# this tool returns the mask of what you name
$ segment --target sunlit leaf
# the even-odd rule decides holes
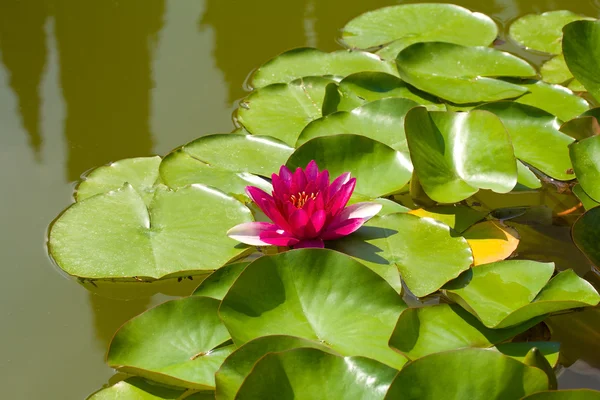
[[[600,21],[577,21],[569,24],[564,27],[564,34],[563,47],[564,57],[567,65],[575,77],[598,101],[600,97]]]
[[[173,400],[180,399],[185,390],[169,388],[151,383],[139,377],[132,377],[117,383],[107,388],[101,390],[91,395],[87,400]]]
[[[486,215],[485,213],[466,206],[458,205],[444,205],[432,207],[416,209],[409,212],[411,214],[421,217],[428,217],[439,221],[449,226],[458,233],[462,233],[477,222],[483,219]]]
[[[588,195],[583,189],[580,184],[577,184],[572,187],[572,191],[575,196],[580,200],[585,210],[589,210],[600,205],[600,202],[597,202]]]
[[[545,357],[538,348],[534,347],[528,351],[523,360],[524,364],[534,367],[538,368],[543,371],[544,371],[548,379],[548,389],[552,390],[556,390],[558,386],[556,375],[553,368]]]
[[[250,262],[241,262],[227,265],[218,269],[208,276],[196,289],[192,295],[208,297],[220,300],[224,297],[237,278],[249,263]]]
[[[560,54],[547,61],[542,65],[540,70],[542,77],[544,81],[553,84],[561,84],[573,78],[573,75],[568,68],[564,59],[564,55]]]
[[[532,348],[537,348],[542,355],[546,358],[550,366],[555,367],[557,366],[559,358],[560,343],[554,342],[547,342],[512,342],[502,343],[495,346],[495,349],[503,354],[524,362],[529,353]],[[492,331],[498,331],[497,329]]]
[[[473,225],[467,230],[463,234],[472,250],[475,266],[503,260],[510,256],[517,248],[519,241],[519,237],[518,232],[514,229],[503,225],[497,221],[490,220]]]
[[[539,81],[532,83],[522,83],[521,86],[527,88],[528,92],[514,101],[518,103],[530,105],[548,112],[556,116],[560,119],[566,121],[576,117],[588,110],[590,106],[586,100],[574,94],[568,89],[559,85],[553,85]]]
[[[531,170],[531,169],[526,166],[519,160],[517,160],[517,179],[518,185],[522,186],[526,189],[537,189],[542,187],[541,181]],[[518,186],[514,189],[516,190]]]

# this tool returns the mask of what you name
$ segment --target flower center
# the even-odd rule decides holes
[[[318,193],[317,194],[313,193],[311,193],[307,194],[307,193],[303,191],[298,193],[290,196],[290,202],[297,208],[302,208],[309,199],[315,199]]]

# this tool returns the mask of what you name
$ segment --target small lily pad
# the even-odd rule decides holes
[[[87,400],[175,400],[180,399],[185,391],[184,389],[175,389],[155,384],[138,377],[132,377],[119,382],[107,388],[102,389],[88,397]]]
[[[562,54],[560,54],[547,61],[542,65],[540,70],[543,80],[548,83],[553,84],[562,84],[571,79],[573,79],[573,75],[568,68],[566,63]]]

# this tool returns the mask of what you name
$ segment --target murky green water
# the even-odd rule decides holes
[[[3,186],[0,197],[2,272],[0,283],[1,397],[8,399],[81,399],[108,382],[114,372],[103,363],[105,350],[113,333],[124,321],[166,298],[163,294],[149,299],[122,301],[94,295],[59,273],[47,258],[44,240],[48,224],[69,202],[74,183],[87,169],[121,158],[164,153],[203,134],[230,131],[232,106],[244,93],[242,85],[249,72],[269,58],[292,47],[314,46],[327,50],[335,49],[338,30],[351,18],[367,10],[402,2],[387,0],[252,0],[0,0],[0,175]],[[504,28],[519,15],[565,8],[594,17],[600,17],[600,0],[447,0],[490,15]],[[562,387],[585,386],[600,389],[600,373],[581,360],[561,375]]]

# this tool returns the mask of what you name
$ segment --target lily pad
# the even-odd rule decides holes
[[[471,46],[488,46],[495,40],[498,33],[497,27],[493,20],[484,14],[472,12],[462,7],[448,4],[411,4],[387,7],[365,13],[353,19],[345,25],[342,31],[342,39],[349,47],[364,48],[369,48],[391,42],[395,40],[407,37],[423,42],[428,41],[440,41]]]
[[[569,24],[564,27],[563,51],[565,60],[568,67],[575,77],[587,90],[596,100],[600,100],[600,21],[577,21]]]
[[[322,116],[322,108],[327,85],[333,80],[319,77],[308,77],[296,80],[286,84],[282,83],[270,85],[253,91],[249,96],[242,100],[236,114],[237,121],[245,127],[248,132],[255,135],[271,136],[282,141],[290,146],[294,146],[303,128],[310,122]]]
[[[381,216],[396,213],[410,212],[410,209],[392,200],[384,198],[374,198],[367,196],[355,193],[354,192],[347,205],[351,205],[360,202],[375,202],[382,205],[382,208],[377,215]]]
[[[589,389],[572,389],[570,390],[548,391],[542,391],[525,397],[521,400],[600,400],[600,391],[597,391]]]
[[[598,240],[600,236],[600,208],[596,207],[591,209],[581,216],[574,224],[572,228],[572,234],[573,240],[577,246],[589,259],[595,266],[600,266],[600,244]]]
[[[576,117],[588,110],[590,106],[586,100],[574,94],[571,90],[559,85],[552,85],[539,81],[532,83],[523,83],[520,85],[526,88],[529,92],[515,100],[518,103],[530,105],[548,112],[556,116],[561,120],[566,121]]]
[[[500,119],[491,113],[478,111],[472,111],[468,113],[450,112],[429,112],[422,106],[409,111],[405,119],[405,127],[411,158],[415,168],[415,172],[426,194],[435,201],[443,203],[454,203],[470,197],[480,189],[489,189],[499,193],[506,193],[512,190],[517,182],[517,166],[509,136]]]
[[[375,270],[383,268],[391,264],[397,266],[406,285],[415,296],[422,297],[434,292],[469,268],[473,260],[471,250],[463,237],[454,237],[449,227],[430,218],[422,218],[404,213],[400,213],[373,218],[352,235],[331,243],[334,248],[358,259]],[[432,251],[432,243],[435,243],[435,251]]]
[[[538,348],[534,347],[527,352],[523,361],[524,364],[530,366],[538,368],[543,371],[544,371],[548,379],[548,389],[552,390],[556,390],[558,388],[558,384],[556,376],[554,369],[546,358],[541,352]]]
[[[216,397],[217,400],[233,400],[246,378],[252,371],[256,363],[268,353],[280,352],[297,348],[313,348],[328,352],[333,352],[320,343],[292,336],[276,335],[272,335],[258,338],[247,343],[234,351],[225,361],[215,375],[215,379],[217,384]]]
[[[390,346],[413,360],[430,354],[469,347],[488,348],[509,339],[518,334],[525,331],[535,325],[538,321],[533,320],[511,328],[501,329],[488,329],[479,320],[456,304],[441,304],[419,308],[409,308],[401,314],[394,331],[389,342]]]
[[[297,146],[301,146],[309,140],[318,137],[340,134],[353,134],[365,136],[383,143],[395,149],[404,153],[406,158],[410,159],[404,131],[404,118],[407,112],[418,104],[411,100],[400,98],[388,98],[371,102],[356,108],[349,112],[339,111],[311,122],[302,132],[298,139]]]
[[[552,84],[561,84],[565,85],[567,81],[570,81],[567,86],[571,90],[575,92],[584,92],[586,90],[580,82],[575,79],[567,65],[563,55],[561,54],[554,57],[543,64],[540,69],[543,81]]]
[[[536,70],[525,61],[513,55],[489,47],[469,47],[448,43],[434,42],[414,44],[400,52],[396,60],[400,77],[406,82],[421,90],[458,104],[492,101],[517,97],[526,93],[527,89],[518,85],[493,78],[500,77],[536,77]]]
[[[573,193],[581,202],[586,211],[591,209],[600,205],[600,202],[598,202],[591,198],[583,189],[580,184],[577,184],[572,187],[572,191]]]
[[[257,399],[272,400],[285,400],[308,399],[314,400],[347,399],[382,400],[397,371],[374,360],[362,357],[340,357],[315,349],[304,348],[291,350],[279,353],[268,354],[259,361],[244,382],[235,398],[241,400],[253,400]]]
[[[411,214],[421,217],[427,217],[432,218],[445,224],[452,228],[456,232],[460,234],[479,221],[486,217],[486,213],[463,205],[442,205],[432,207],[416,209],[409,212]]]
[[[554,270],[554,264],[523,260],[508,260],[482,265],[473,269],[446,287],[447,295],[480,319],[485,326],[492,328],[503,328],[522,323],[532,318],[567,309],[596,305],[600,300],[600,296],[587,281],[580,278],[571,270],[561,272],[548,282]]]
[[[246,172],[235,172],[209,165],[193,157],[182,149],[179,149],[172,152],[164,158],[160,166],[160,174],[163,182],[172,189],[179,189],[194,184],[200,184],[216,188],[225,193],[233,195],[244,195],[246,186],[250,185],[258,187],[269,192],[272,190],[271,184],[262,178]]]
[[[540,369],[528,366],[514,359],[497,352],[481,349],[463,349],[427,355],[406,365],[397,376],[390,387],[385,399],[421,400],[456,399],[483,400],[519,399],[522,397],[548,388],[548,381],[546,375]]]
[[[474,266],[490,263],[506,259],[516,250],[519,243],[519,236],[517,231],[513,228],[503,225],[502,222],[490,220],[473,225],[467,230],[463,234],[473,252]]]
[[[175,191],[163,189],[156,192],[149,209],[140,196],[129,184],[121,189],[92,197],[74,204],[54,222],[49,235],[49,247],[50,253],[59,266],[71,275],[92,279],[157,279],[172,274],[188,276],[198,271],[209,271],[219,268],[230,260],[241,255],[247,249],[225,235],[227,230],[240,223],[253,221],[250,210],[237,200],[218,191],[201,185],[194,185]]]
[[[287,83],[299,78],[310,76],[337,76],[344,77],[351,74],[363,71],[376,71],[397,74],[392,64],[384,61],[378,56],[369,52],[340,50],[329,53],[313,48],[297,48],[285,52],[265,63],[254,72],[250,81],[250,85],[255,88],[260,88],[275,83]]]
[[[559,131],[560,122],[554,115],[534,107],[522,104],[507,102],[499,102],[481,105],[475,109],[490,111],[498,116],[510,134],[515,155],[521,160],[534,167],[553,178],[559,180],[569,180],[575,178],[568,152],[568,145],[572,143],[574,139]]]
[[[320,168],[329,170],[330,177],[337,176],[349,171],[357,180],[355,192],[366,196],[377,197],[394,193],[403,188],[410,179],[412,172],[412,165],[407,155],[390,147],[385,144],[367,137],[358,135],[342,134],[338,135],[317,137],[305,143],[296,150],[286,163],[287,167],[293,169],[300,167],[304,168],[311,160],[315,160]]]
[[[566,10],[560,10],[546,12],[539,14],[531,14],[523,16],[512,23],[509,29],[509,36],[520,45],[525,48],[542,52],[553,54],[560,54],[562,51],[561,46],[563,35],[563,27],[571,22],[590,18],[582,16]]]
[[[503,354],[516,359],[524,363],[531,349],[537,348],[543,356],[544,356],[551,367],[556,367],[558,363],[559,357],[560,343],[556,342],[542,342],[514,342],[502,343],[495,346],[496,349]]]
[[[600,136],[593,136],[571,144],[569,149],[574,171],[580,184],[583,189],[590,197],[596,201],[600,201]]]
[[[432,110],[441,110],[445,109],[443,104],[436,98],[405,83],[396,76],[380,72],[362,72],[350,75],[340,81],[338,89],[341,96],[337,109],[339,111],[350,111],[366,103],[386,98],[403,98],[411,100]]]
[[[572,119],[566,122],[560,127],[560,131],[564,133],[577,140],[585,139],[596,135],[600,135],[600,125],[598,122],[597,118],[591,115],[587,115],[584,113],[580,117]]]
[[[194,296],[166,302],[126,322],[116,333],[110,345],[107,356],[107,361],[110,366],[124,372],[134,374],[165,384],[196,389],[210,389],[215,387],[214,374],[225,359],[235,348],[231,345],[222,346],[230,339],[228,331],[220,320],[217,312],[220,304],[219,300],[198,296]]]
[[[125,159],[95,169],[85,176],[81,183],[77,187],[75,194],[76,201],[80,201],[98,194],[104,193],[121,188],[124,184],[128,183],[137,191],[147,204],[153,199],[155,186],[159,180],[158,168],[161,162],[161,157],[156,156],[154,157],[145,157]]]
[[[211,166],[235,172],[244,172],[269,177],[270,179],[272,173],[277,173],[281,167],[292,153],[294,149],[283,142],[273,137],[230,133],[232,134],[218,134],[203,136],[183,146],[182,150],[189,155],[198,160]]]
[[[519,160],[517,160],[517,181],[519,185],[526,189],[537,189],[542,187],[540,179],[525,165]],[[517,186],[515,189],[519,187]]]
[[[181,398],[185,390],[169,388],[151,383],[139,377],[132,377],[117,383],[107,388],[101,390],[91,395],[87,400],[125,400],[129,399],[134,400],[176,400]]]
[[[400,296],[385,280],[363,265],[349,257],[331,250],[317,249],[300,249],[260,258],[249,265],[235,282],[223,300],[220,310],[220,315],[232,336],[235,343],[239,345],[262,336],[271,335],[292,335],[324,344],[342,355],[370,357],[398,369],[406,362],[405,358],[388,347],[387,343],[399,315],[407,307]]]
[[[234,263],[226,265],[218,269],[208,276],[196,289],[192,295],[201,296],[222,300],[232,285],[249,263],[250,262],[241,262],[239,263]]]

